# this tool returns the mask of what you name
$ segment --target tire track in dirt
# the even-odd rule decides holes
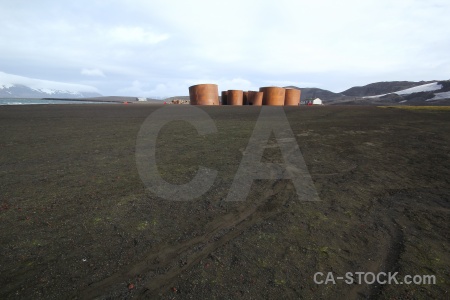
[[[110,294],[116,285],[126,280],[139,276],[144,276],[143,280],[147,282],[141,292],[142,297],[153,297],[157,296],[157,291],[169,286],[172,281],[176,276],[192,267],[215,250],[238,236],[244,231],[255,224],[260,222],[281,212],[278,208],[282,207],[284,203],[290,199],[283,197],[276,197],[277,194],[286,190],[286,182],[278,180],[269,188],[265,190],[259,200],[250,204],[238,208],[237,211],[224,215],[212,221],[205,226],[209,231],[204,235],[197,237],[175,246],[168,246],[164,247],[157,252],[153,251],[147,254],[143,260],[122,271],[91,285],[83,291],[81,293],[80,297],[90,299],[99,297]],[[177,264],[183,256],[185,265],[181,266]],[[274,201],[268,201],[272,196]]]
[[[364,272],[373,272],[375,275],[381,272],[389,273],[387,272],[395,272],[398,270],[400,257],[404,250],[404,235],[400,225],[397,224],[394,217],[391,212],[377,203],[372,202],[373,206],[372,213],[373,222],[382,234],[384,238],[382,239],[378,239],[378,243],[376,251],[376,257],[364,266]],[[382,290],[385,285],[376,283],[370,285],[363,282],[360,284],[354,285],[348,292],[346,296],[347,299],[358,299],[362,298],[369,299],[378,299]],[[381,280],[387,280],[387,276],[386,278],[381,278]]]

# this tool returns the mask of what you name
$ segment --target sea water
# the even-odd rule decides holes
[[[100,102],[84,101],[62,100],[53,100],[37,99],[15,98],[0,98],[0,105],[26,105],[47,104],[98,104],[107,103],[111,104],[111,102]]]

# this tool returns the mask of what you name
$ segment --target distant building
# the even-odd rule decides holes
[[[138,97],[137,100],[138,101],[147,101],[147,98]]]
[[[314,105],[323,105],[322,100],[318,98],[317,98],[313,100],[312,103]]]

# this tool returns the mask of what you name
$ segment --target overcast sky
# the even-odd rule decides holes
[[[51,85],[53,81],[69,83],[73,86],[88,86],[104,95],[123,95],[153,97],[188,95],[188,86],[200,83],[217,83],[220,90],[233,89],[250,90],[269,85],[282,86],[317,87],[339,92],[351,87],[379,81],[406,80],[410,81],[450,79],[450,0],[397,1],[393,0],[261,1],[229,0],[225,1],[117,0],[104,1],[94,0],[61,1],[57,0],[0,0],[0,81],[16,81],[25,82],[30,78],[42,80]]]

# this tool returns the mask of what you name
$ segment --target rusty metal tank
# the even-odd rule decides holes
[[[280,87],[261,87],[259,92],[263,92],[263,105],[276,106],[283,106],[285,102],[285,89]]]
[[[227,105],[227,91],[222,91],[221,94],[221,99],[222,105]]]
[[[190,101],[191,105],[219,105],[218,88],[217,84],[201,84],[197,85],[189,86]]]
[[[252,91],[248,91],[248,105],[259,106],[261,106],[263,101],[263,92]]]
[[[248,91],[244,91],[243,94],[243,105],[248,105]]]
[[[228,90],[227,93],[227,101],[228,105],[243,105],[243,91],[241,90]]]
[[[284,105],[289,106],[298,106],[300,102],[301,92],[301,90],[297,89],[285,89],[285,101]]]

